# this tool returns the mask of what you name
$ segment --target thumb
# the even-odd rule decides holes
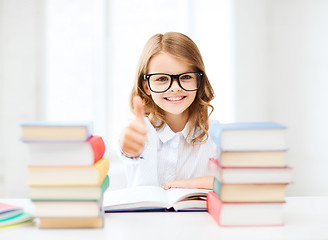
[[[144,108],[141,97],[139,96],[134,96],[133,100],[134,112],[136,116],[137,119],[144,121]]]

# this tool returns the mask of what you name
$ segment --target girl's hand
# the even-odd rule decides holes
[[[212,190],[213,189],[213,185],[214,177],[210,176],[206,176],[202,177],[199,177],[187,179],[171,181],[166,183],[161,187],[166,190],[167,190],[171,188],[195,188],[208,189]]]
[[[136,117],[123,131],[120,137],[120,143],[121,149],[124,153],[126,155],[130,157],[136,157],[140,155],[144,148],[145,147],[147,131],[146,125],[144,121],[144,110],[142,101],[140,97],[141,96],[135,96],[133,100],[134,111],[136,116]]]

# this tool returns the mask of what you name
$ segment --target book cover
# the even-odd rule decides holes
[[[283,167],[225,167],[221,166],[218,160],[211,158],[208,163],[209,171],[222,183],[229,184],[253,184],[257,183],[262,184],[286,184],[292,182],[292,171],[291,167],[287,166]]]
[[[219,147],[223,151],[283,151],[287,149],[287,146],[285,136],[286,127],[280,124],[273,122],[250,122],[246,123],[237,123],[215,124],[212,125],[209,131],[210,135],[213,140]]]
[[[122,189],[104,192],[104,197],[103,204],[105,212],[142,211],[146,210],[183,211],[206,211],[206,195],[209,190],[201,189],[190,189],[172,188],[165,191],[162,187],[154,186],[140,186],[136,187]]]
[[[283,208],[284,202],[277,202],[271,203],[267,202],[249,203],[225,203],[221,201],[214,191],[210,191],[207,196],[207,208],[209,213],[213,218],[220,226],[229,227],[243,227],[276,226],[283,226],[284,223],[283,218]]]
[[[222,202],[281,202],[285,201],[285,195],[287,184],[222,184],[218,179],[214,178],[213,187],[214,192],[215,192]]]
[[[98,200],[102,199],[104,192],[108,189],[109,185],[109,176],[107,175],[101,185],[97,186],[33,186],[29,187],[29,196],[31,200],[62,200],[60,201],[69,200],[73,201],[76,200]]]
[[[93,126],[92,122],[87,121],[83,122],[65,122],[57,121],[59,122],[43,121],[34,121],[30,122],[26,122],[21,124],[21,140],[26,142],[31,141],[31,142],[36,141],[36,142],[41,141],[84,141],[88,139],[92,135],[93,131]]]
[[[107,175],[109,168],[109,160],[106,158],[102,158],[93,165],[91,166],[62,167],[33,167],[29,166],[27,169],[28,173],[28,185],[31,186],[93,186],[97,186],[101,184]]]
[[[105,144],[101,136],[91,136],[87,141],[79,142],[57,142],[53,143],[47,142],[30,142],[26,144],[29,150],[29,166],[90,166],[92,165],[102,158],[105,152]]]

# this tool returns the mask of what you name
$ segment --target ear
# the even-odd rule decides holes
[[[148,85],[147,81],[143,81],[142,84],[143,84],[143,88],[147,95],[151,95],[151,92]]]

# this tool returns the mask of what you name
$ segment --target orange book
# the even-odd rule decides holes
[[[45,217],[39,218],[39,228],[103,228],[104,224],[104,218],[103,216],[100,216],[96,217],[57,217],[59,218]]]

